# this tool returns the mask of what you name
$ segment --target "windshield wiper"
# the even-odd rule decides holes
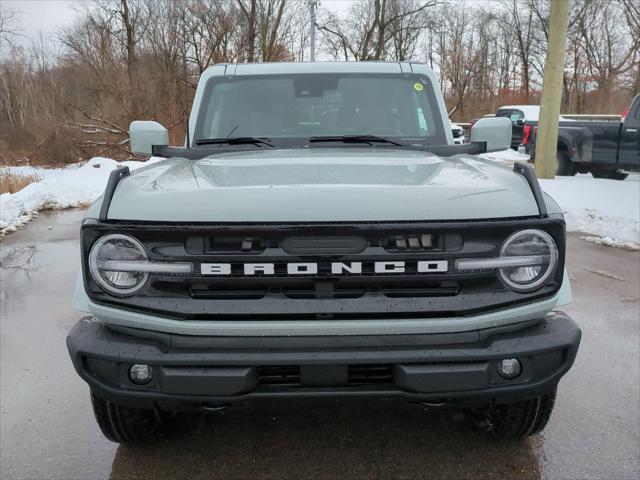
[[[228,138],[223,138],[201,139],[195,141],[196,145],[206,145],[225,144],[234,145],[247,144],[262,145],[266,145],[270,147],[274,147],[274,145],[265,139],[254,137],[232,137]]]
[[[331,142],[358,143],[384,143],[397,146],[407,147],[409,145],[384,137],[372,135],[339,135],[335,136],[314,136],[309,138],[310,143]]]

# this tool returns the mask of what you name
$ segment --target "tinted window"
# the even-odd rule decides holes
[[[203,106],[197,124],[195,139],[237,137],[257,137],[278,139],[341,135],[373,135],[421,140],[431,144],[446,144],[446,138],[433,88],[427,79],[416,76],[386,75],[354,75],[323,74],[313,75],[240,76],[233,78],[214,78],[209,81],[203,97]]]
[[[505,117],[510,118],[512,122],[516,122],[518,120],[524,119],[524,115],[522,111],[518,110],[506,109],[508,110],[499,110],[496,114],[497,117]]]

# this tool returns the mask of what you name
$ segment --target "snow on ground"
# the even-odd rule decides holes
[[[43,180],[31,184],[14,194],[4,193],[0,196],[0,236],[11,232],[31,220],[40,209],[51,208],[57,209],[82,206],[89,204],[98,198],[103,192],[110,172],[118,166],[127,166],[132,170],[162,159],[154,157],[146,162],[129,161],[121,162],[101,157],[95,157],[84,164],[60,169],[46,169],[30,167],[2,167],[10,171],[21,174],[36,174]]]
[[[540,180],[543,189],[558,202],[565,214],[568,231],[585,233],[584,239],[600,244],[640,250],[640,175],[632,174],[626,181],[595,179],[590,175],[578,175],[574,177],[557,177],[552,180]],[[132,170],[162,159],[153,158],[146,162],[117,162],[111,159],[96,157],[83,165],[72,168],[26,170],[33,167],[5,167],[23,173],[37,173],[43,180],[28,186],[14,194],[5,193],[0,196],[0,237],[27,222],[43,208],[63,208],[86,205],[92,202],[102,194],[110,172],[116,167],[126,165]],[[502,163],[527,160],[526,156],[511,150],[481,155],[485,158]]]
[[[640,251],[640,175],[632,174],[624,181],[597,179],[588,174],[571,177],[559,177],[549,180],[540,180],[542,189],[556,200],[564,212],[568,230],[587,234],[581,238],[594,243],[631,249]]]
[[[589,174],[570,177],[557,177],[552,180],[540,180],[541,187],[555,199],[564,212],[568,231],[586,233],[582,238],[593,243],[636,250],[640,250],[640,175],[632,174],[624,181],[619,181],[594,178]],[[530,157],[509,149],[503,151],[481,154],[480,157],[496,162],[509,165],[519,161],[526,162]]]

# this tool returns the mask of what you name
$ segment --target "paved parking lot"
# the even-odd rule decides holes
[[[583,342],[574,367],[561,382],[555,412],[544,434],[516,443],[497,442],[475,431],[454,413],[423,412],[420,408],[397,403],[307,402],[262,405],[209,417],[193,417],[195,433],[183,433],[150,447],[120,447],[103,439],[93,419],[86,385],[75,375],[66,351],[65,336],[79,316],[70,307],[72,287],[79,267],[77,234],[82,211],[68,211],[42,215],[26,229],[6,238],[2,244],[0,347],[0,434],[0,478],[112,479],[219,478],[231,479],[370,478],[494,478],[499,479],[638,478],[640,471],[640,331],[640,253],[591,245],[572,235],[568,243],[568,262],[575,298],[568,310],[583,328]]]

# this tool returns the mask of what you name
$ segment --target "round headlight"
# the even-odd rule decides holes
[[[94,243],[89,255],[89,269],[93,278],[101,288],[111,294],[122,296],[130,295],[142,288],[149,277],[148,273],[132,271],[123,271],[109,270],[109,264],[114,262],[131,261],[144,261],[148,259],[145,249],[139,241],[132,237],[120,234],[110,234],[102,237]]]
[[[533,229],[527,229],[512,234],[503,244],[500,254],[501,258],[507,257],[526,258],[528,265],[504,268],[499,269],[499,275],[503,283],[512,290],[519,292],[530,292],[543,287],[551,277],[557,267],[558,255],[557,247],[552,237],[544,231]]]

